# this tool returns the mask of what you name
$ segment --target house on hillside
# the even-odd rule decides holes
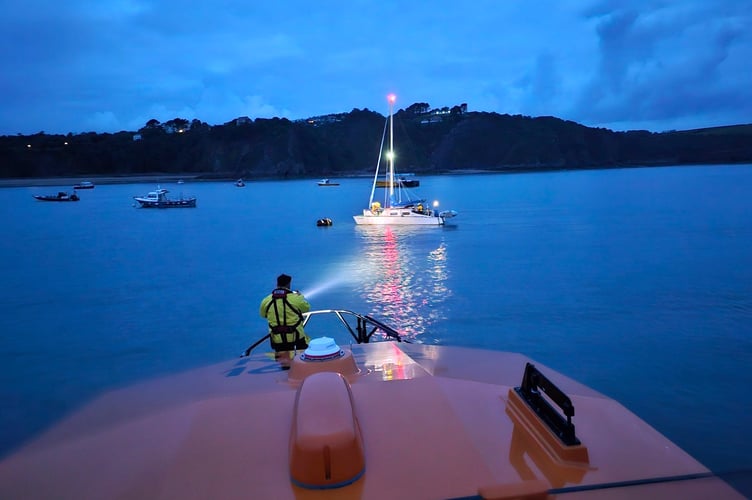
[[[298,121],[304,121],[308,124],[315,126],[320,125],[324,123],[333,123],[342,121],[344,114],[329,114],[327,115],[323,115],[311,117],[303,120],[295,120]]]

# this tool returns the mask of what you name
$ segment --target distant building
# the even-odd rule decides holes
[[[251,119],[246,116],[242,116],[244,117],[239,117],[234,120],[235,121],[235,125],[238,126],[242,125],[249,124],[251,123]]]
[[[413,110],[422,110],[423,112],[418,114],[422,117],[420,123],[423,124],[440,123],[447,115],[461,115],[467,113],[467,103],[463,103],[460,105],[456,105],[450,108],[449,107],[445,107],[433,109],[426,109],[422,106],[414,105]]]
[[[439,123],[443,121],[443,116],[440,114],[434,114],[425,118],[421,119],[420,123],[423,124]]]
[[[138,141],[142,140],[142,135],[138,133],[133,135],[133,141]]]
[[[316,126],[325,123],[330,123],[339,122],[343,120],[344,114],[331,114],[327,115],[321,115],[295,121],[300,122],[304,122],[311,125]]]

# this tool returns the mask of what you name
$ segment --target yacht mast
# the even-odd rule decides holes
[[[389,199],[389,206],[393,205],[394,201],[394,161],[393,138],[393,107],[396,100],[396,94],[389,94],[388,98],[389,104],[389,119],[390,117],[389,130],[390,137],[389,150],[387,156],[388,157]]]

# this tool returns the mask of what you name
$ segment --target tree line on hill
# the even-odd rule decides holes
[[[153,119],[136,132],[52,135],[41,132],[33,135],[0,136],[0,178],[30,178],[84,176],[119,176],[153,174],[192,174],[206,178],[285,178],[330,177],[372,174],[376,164],[385,127],[385,116],[367,109],[348,112],[294,121],[283,118],[261,119],[240,118],[221,125],[211,126],[198,120],[176,119],[163,123]],[[499,172],[693,164],[752,163],[752,124],[658,133],[643,131],[616,132],[602,128],[594,128],[552,117],[533,117],[485,112],[465,112],[465,105],[431,111],[427,103],[417,103],[394,114],[396,164],[397,171],[424,174],[474,170]]]

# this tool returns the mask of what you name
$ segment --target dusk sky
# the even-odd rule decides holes
[[[232,1],[116,0],[20,1],[0,0],[0,135],[135,131],[153,118],[163,122],[178,117],[218,125],[242,116],[254,118],[286,117],[291,120],[364,108],[387,114],[387,93],[397,94],[397,109],[422,101],[434,108],[466,103],[469,110],[538,116],[554,116],[590,126],[621,130],[643,129],[657,131],[752,123],[752,0],[524,0],[412,1],[408,0]]]

